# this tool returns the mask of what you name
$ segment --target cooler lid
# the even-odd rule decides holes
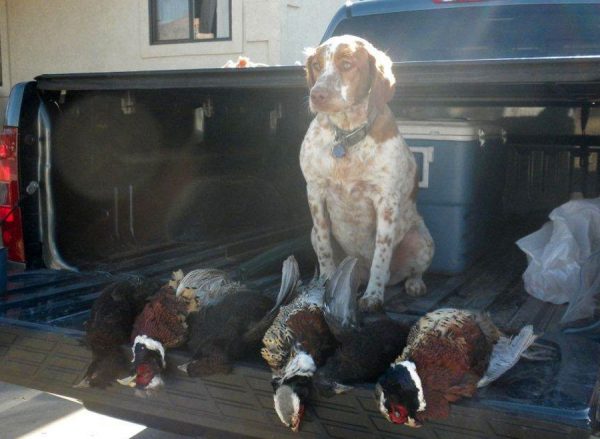
[[[469,141],[478,140],[484,137],[488,138],[493,137],[501,137],[501,128],[487,121],[449,120],[427,120],[423,121],[409,120],[397,120],[398,128],[402,136],[406,138],[457,141]]]

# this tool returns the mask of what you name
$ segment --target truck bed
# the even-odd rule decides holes
[[[305,273],[311,273],[306,226],[254,236],[239,236],[229,244],[216,242],[187,245],[165,245],[146,250],[143,255],[123,253],[88,271],[72,273],[43,270],[12,274],[9,280],[9,290],[0,303],[0,380],[80,399],[90,409],[146,423],[151,426],[198,434],[208,434],[217,430],[258,437],[293,437],[292,433],[282,426],[273,410],[269,371],[258,357],[239,363],[232,375],[193,380],[178,372],[175,367],[186,360],[185,350],[168,353],[170,369],[166,375],[166,388],[150,398],[138,398],[132,389],[116,385],[106,390],[76,389],[71,386],[80,381],[92,355],[80,342],[83,335],[82,326],[93,300],[104,285],[119,277],[141,275],[165,278],[172,269],[187,269],[202,265],[220,267],[260,288],[277,289],[280,253],[292,248],[302,257]],[[370,384],[358,386],[348,394],[326,400],[314,395],[300,437],[419,437],[587,438],[595,427],[598,365],[600,361],[600,346],[582,336],[560,333],[558,323],[565,308],[536,300],[524,291],[521,275],[527,262],[513,242],[525,232],[520,227],[493,243],[492,248],[464,273],[456,276],[427,275],[428,295],[414,299],[408,298],[396,287],[388,289],[385,308],[396,318],[411,322],[428,311],[444,306],[463,307],[488,311],[498,325],[511,332],[530,322],[543,335],[541,342],[557,347],[556,359],[541,363],[522,361],[499,381],[480,391],[476,398],[453,405],[450,418],[440,422],[431,422],[419,430],[391,425],[378,413]],[[260,262],[256,255],[267,255],[265,263]]]

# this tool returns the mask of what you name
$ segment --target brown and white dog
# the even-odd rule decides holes
[[[365,40],[354,36],[345,35],[331,38],[315,49],[309,51],[306,65],[307,79],[310,90],[310,108],[316,115],[305,136],[300,153],[300,163],[307,185],[308,201],[313,220],[312,243],[318,257],[321,274],[329,278],[345,254],[359,259],[362,283],[367,283],[366,290],[360,301],[360,308],[366,312],[382,308],[385,286],[396,284],[406,279],[405,288],[408,295],[419,296],[427,291],[421,276],[429,266],[433,255],[434,247],[430,234],[416,208],[417,168],[413,155],[400,135],[393,115],[387,104],[393,97],[395,80],[390,58]]]

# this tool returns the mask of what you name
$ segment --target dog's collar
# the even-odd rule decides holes
[[[333,127],[335,132],[335,139],[331,147],[332,155],[336,158],[341,158],[345,156],[348,148],[349,148],[363,140],[368,134],[376,117],[376,111],[370,111],[367,118],[367,122],[355,129],[350,131],[341,129],[328,117],[329,121]]]

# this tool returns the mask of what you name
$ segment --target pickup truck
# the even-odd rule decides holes
[[[136,275],[166,279],[172,270],[204,266],[219,267],[258,288],[276,289],[281,261],[291,252],[300,257],[304,274],[311,275],[315,260],[309,242],[310,218],[297,154],[310,118],[306,103],[307,90],[302,66],[46,75],[12,88],[0,144],[2,234],[10,262],[7,290],[0,295],[0,380],[75,398],[92,410],[170,430],[217,436],[292,437],[273,411],[269,371],[257,356],[238,363],[233,374],[191,380],[173,368],[166,376],[166,389],[151,398],[139,399],[130,388],[115,385],[105,390],[73,388],[81,379],[92,355],[80,342],[92,302],[108,282]],[[507,158],[503,181],[502,223],[486,239],[490,244],[460,274],[427,274],[428,295],[411,299],[393,287],[386,292],[386,310],[395,318],[410,322],[432,309],[448,306],[487,310],[498,325],[510,331],[530,322],[558,352],[556,359],[539,364],[523,361],[496,383],[480,391],[476,397],[453,405],[450,418],[415,429],[389,424],[378,412],[371,384],[360,385],[347,394],[325,399],[315,395],[299,437],[587,438],[598,430],[600,345],[581,327],[567,334],[559,324],[565,306],[540,301],[526,294],[521,277],[527,262],[513,242],[542,225],[549,211],[577,192],[589,197],[600,194],[598,133],[593,110],[600,97],[600,1],[582,0],[447,1],[441,0],[370,0],[346,4],[333,18],[323,38],[349,33],[365,37],[392,57],[398,87],[392,106],[398,117],[485,119],[503,126]],[[170,365],[185,362],[185,351],[173,351]]]

